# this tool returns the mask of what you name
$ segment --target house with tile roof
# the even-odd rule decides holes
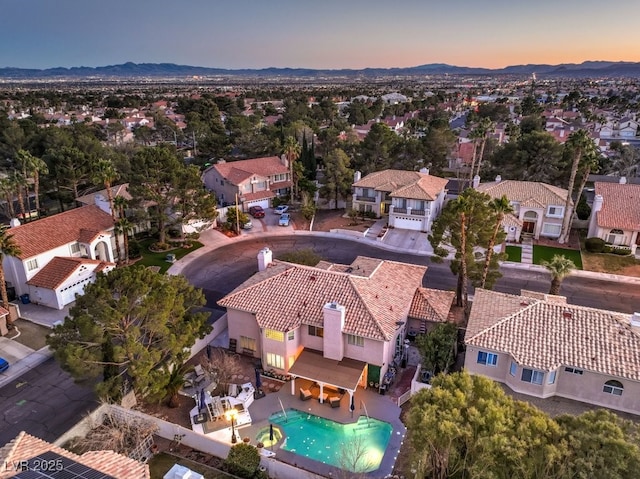
[[[231,341],[237,344],[236,351],[261,359],[264,368],[317,382],[322,388],[329,385],[353,393],[357,387],[380,384],[389,368],[402,353],[410,308],[420,318],[430,313],[421,309],[443,302],[436,300],[412,304],[417,289],[421,288],[426,267],[359,256],[349,265],[333,264],[324,261],[313,267],[272,260],[272,252],[266,247],[258,254],[259,272],[219,301],[219,305],[227,309],[228,334]],[[447,314],[438,306],[438,313]],[[442,292],[447,302],[447,292]],[[298,393],[292,385],[292,393]]]
[[[599,237],[613,247],[629,248],[632,254],[638,254],[638,247],[640,243],[640,184],[628,184],[625,177],[621,177],[619,183],[595,182],[594,186],[595,192],[589,223],[588,237]]]
[[[28,295],[31,302],[58,309],[74,301],[76,294],[82,294],[87,283],[95,281],[98,272],[108,272],[115,267],[116,260],[113,218],[96,205],[89,205],[44,218],[25,224],[13,223],[9,231],[22,253],[16,257],[6,256],[2,259],[6,280],[14,287],[18,295]]]
[[[502,383],[517,392],[543,398],[558,396],[640,415],[640,313],[627,314],[568,304],[565,297],[525,291],[515,295],[480,289],[476,289],[465,335],[466,352],[465,367],[470,373],[483,375]]]
[[[264,208],[270,208],[272,198],[287,196],[291,187],[291,180],[287,159],[274,156],[228,162],[222,160],[208,168],[202,175],[203,182],[209,191],[215,192],[219,205],[234,205],[237,197],[239,203],[245,212],[252,206],[260,206]]]
[[[506,215],[503,225],[507,235],[507,241],[520,241],[523,235],[527,235],[537,239],[541,236],[549,238],[556,239],[560,236],[568,190],[544,183],[510,180],[502,180],[499,175],[494,182],[480,184],[480,179],[476,175],[473,185],[475,189],[488,195],[492,198],[497,199],[506,196],[514,210],[513,214]]]
[[[446,196],[447,179],[430,175],[428,169],[424,168],[418,172],[414,171],[388,169],[372,173],[362,178],[360,172],[356,172],[354,176],[353,191],[353,209],[360,212],[372,212],[378,217],[388,215],[388,225],[395,228],[429,232],[433,222],[441,212]]]
[[[35,437],[23,431],[14,439],[0,448],[0,479],[17,478],[35,478],[64,477],[70,479],[92,478],[101,479],[150,479],[149,466],[130,458],[110,450],[96,451],[89,451],[79,455]]]

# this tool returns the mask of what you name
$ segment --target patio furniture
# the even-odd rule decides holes
[[[196,365],[194,369],[195,374],[195,378],[194,380],[196,385],[200,383],[205,380],[206,376],[205,372],[202,366],[200,365]]]
[[[340,404],[341,398],[336,396],[333,396],[329,398],[329,402],[332,408],[336,408],[340,407]]]
[[[300,399],[304,401],[312,398],[312,394],[311,393],[308,389],[304,389],[300,388]]]
[[[228,393],[227,395],[231,397],[237,397],[239,393],[238,385],[234,383],[230,383],[228,387]]]
[[[319,395],[318,400],[322,403],[326,403],[328,398],[328,394],[326,393],[321,393],[323,394]]]

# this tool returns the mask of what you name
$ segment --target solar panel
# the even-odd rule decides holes
[[[19,473],[13,477],[17,479],[118,479],[113,476],[101,472],[52,451],[48,451],[37,456],[27,460],[14,462],[12,465]]]

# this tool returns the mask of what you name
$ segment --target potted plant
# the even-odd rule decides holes
[[[244,443],[248,444],[250,442],[250,438],[248,437],[244,437],[243,440]]]

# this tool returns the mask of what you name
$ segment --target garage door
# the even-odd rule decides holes
[[[250,202],[246,202],[246,212],[252,206],[260,206],[264,209],[266,209],[270,207],[269,199],[265,199],[263,200],[254,201]]]
[[[82,295],[85,287],[90,281],[92,277],[88,277],[61,290],[60,292],[60,296],[63,305],[65,305],[75,301],[75,295],[78,294]]]
[[[395,228],[421,231],[423,228],[423,221],[421,218],[401,217],[396,217],[394,220],[394,224]]]

